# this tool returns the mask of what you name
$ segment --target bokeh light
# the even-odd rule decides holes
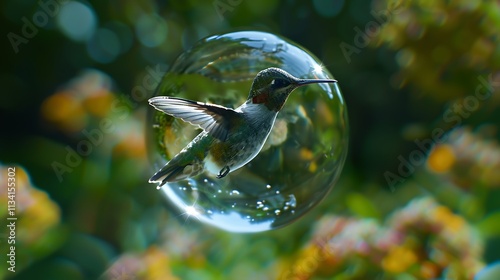
[[[142,14],[137,21],[135,28],[137,37],[142,44],[147,47],[151,48],[156,47],[165,42],[168,32],[168,25],[164,19],[157,15],[152,15]]]
[[[500,3],[496,1],[399,0],[303,1],[279,0],[100,1],[60,0],[2,0],[0,16],[5,41],[0,72],[0,117],[3,126],[0,141],[0,214],[5,238],[9,195],[8,168],[16,167],[16,272],[8,271],[9,263],[0,262],[0,279],[16,280],[33,279],[326,279],[343,280],[366,279],[459,279],[500,280],[500,109],[500,35]],[[188,63],[183,58],[203,37],[243,30],[258,30],[288,38],[319,57],[313,64],[296,67],[293,60],[282,61],[291,73],[316,78],[335,75],[349,110],[349,150],[341,176],[327,196],[323,178],[307,181],[295,190],[282,188],[274,182],[284,178],[282,170],[294,170],[292,184],[311,176],[322,176],[326,160],[320,155],[338,141],[339,134],[330,133],[340,118],[325,99],[337,97],[338,88],[322,84],[296,90],[285,105],[261,154],[249,166],[228,176],[231,185],[219,187],[221,180],[208,176],[204,186],[214,183],[214,188],[198,188],[199,197],[190,194],[194,184],[158,190],[147,179],[189,142],[198,131],[184,122],[171,119],[173,127],[155,140],[169,144],[152,167],[147,152],[156,146],[143,136],[151,123],[148,97],[169,92],[168,87],[154,93],[169,68],[185,74],[213,62],[200,73],[167,78],[176,82],[178,93],[190,92],[189,99],[234,107],[242,103],[255,73],[267,65],[281,65],[274,55],[261,55],[282,52],[301,57],[289,44],[250,42],[240,52],[224,53],[239,45],[215,44],[207,60],[195,55]],[[259,213],[261,224],[250,226],[254,234],[235,234],[203,223],[209,213],[213,219],[207,223],[230,225],[237,231],[249,230],[247,217]],[[300,218],[293,219],[312,193],[311,203],[325,197]],[[208,208],[202,192],[216,195],[222,206]],[[235,178],[244,185],[258,185],[254,190],[235,189]],[[247,201],[253,203],[252,212],[241,214]],[[255,200],[262,190],[268,191],[269,199]],[[322,145],[313,146],[315,136],[323,139]],[[168,190],[177,202],[166,199]],[[277,178],[261,178],[270,173]]]
[[[94,10],[87,4],[81,2],[73,1],[69,1],[61,6],[58,14],[57,15],[57,22],[60,29],[67,37],[73,40],[78,41],[85,41],[91,37],[95,30],[98,22],[97,16],[95,14]]]
[[[98,28],[92,37],[87,43],[87,49],[90,56],[92,58],[96,61],[102,63],[108,63],[114,60],[118,56],[121,51],[121,45],[120,40],[116,33],[109,29],[103,28]]]

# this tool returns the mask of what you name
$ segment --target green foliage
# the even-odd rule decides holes
[[[500,232],[500,176],[499,120],[500,6],[497,1],[332,1],[251,1],[244,0],[188,1],[66,1],[78,12],[71,15],[69,6],[57,5],[47,12],[43,5],[57,1],[25,1],[7,0],[2,2],[1,22],[5,43],[2,50],[0,112],[3,127],[0,142],[0,217],[5,222],[7,202],[6,167],[17,166],[17,261],[15,274],[7,270],[8,264],[2,260],[0,275],[2,279],[251,279],[286,279],[290,272],[307,272],[302,279],[469,279],[485,265],[485,274],[478,274],[478,280],[497,279]],[[197,223],[196,218],[178,212],[147,180],[152,174],[144,134],[147,102],[164,72],[177,56],[205,36],[236,30],[264,30],[282,35],[303,45],[321,59],[338,81],[349,108],[350,133],[349,158],[340,181],[319,206],[288,227],[259,234],[230,234]],[[354,250],[377,242],[386,230],[396,228],[404,239],[395,238],[382,249],[372,246],[369,252]],[[205,78],[189,77],[193,92],[216,95],[221,88],[211,87]],[[414,203],[417,196],[435,200],[433,216]],[[401,178],[391,190],[383,175],[387,170]],[[457,246],[453,242],[463,237],[470,233],[471,246]],[[351,223],[351,232],[330,226],[340,221]],[[347,240],[351,237],[362,237],[331,250],[328,244]],[[250,80],[232,86],[234,91],[249,87]],[[437,128],[445,134],[439,142],[432,137]],[[325,143],[340,136],[325,131]],[[414,140],[432,141],[422,150]],[[400,157],[410,163],[412,171],[402,168]],[[410,158],[415,150],[423,155],[421,160]],[[461,265],[462,261],[476,264],[472,268]],[[350,44],[349,56],[341,48]],[[159,123],[166,124],[173,120],[164,118]],[[304,91],[307,100],[315,98]]]

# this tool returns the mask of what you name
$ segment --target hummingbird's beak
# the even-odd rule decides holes
[[[328,79],[299,79],[297,82],[297,87],[309,84],[318,83],[336,83],[337,81],[338,80]]]

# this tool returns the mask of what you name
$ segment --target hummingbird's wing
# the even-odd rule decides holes
[[[174,117],[180,118],[182,120],[198,126],[206,131],[214,137],[222,141],[226,140],[232,124],[241,118],[240,114],[232,109],[217,105],[207,104],[180,98],[169,97],[164,96],[150,98],[148,103],[156,109]]]

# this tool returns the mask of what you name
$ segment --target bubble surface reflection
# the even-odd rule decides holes
[[[294,91],[278,115],[275,125],[261,152],[250,163],[220,180],[207,173],[186,180],[164,185],[161,190],[182,215],[232,232],[255,232],[273,229],[292,223],[317,204],[333,187],[341,171],[347,151],[348,125],[346,108],[338,84],[310,84]],[[299,78],[329,79],[333,77],[313,55],[294,43],[270,33],[246,31],[213,36],[202,40],[180,56],[162,80],[156,92],[156,96],[173,96],[235,108],[245,102],[253,79],[259,71],[269,67],[279,67]],[[153,163],[152,174],[158,170],[181,150],[201,131],[196,127],[155,110],[150,106],[147,130],[149,153]]]

